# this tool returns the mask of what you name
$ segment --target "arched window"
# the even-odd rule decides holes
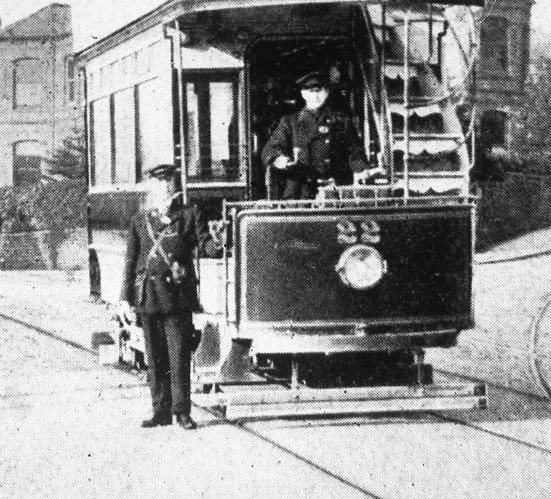
[[[42,175],[41,164],[42,166],[43,148],[41,143],[37,141],[21,141],[14,144],[13,159],[13,180],[15,186],[25,185],[39,181]]]
[[[14,109],[22,107],[40,106],[43,102],[45,89],[44,90],[45,76],[43,64],[39,59],[26,58],[14,61],[13,78],[13,86],[14,92],[13,105]]]
[[[482,73],[508,72],[510,59],[509,48],[509,23],[507,19],[499,17],[488,17],[482,22],[481,29],[481,54],[480,61]]]

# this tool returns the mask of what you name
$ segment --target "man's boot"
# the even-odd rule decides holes
[[[158,426],[164,426],[172,424],[172,414],[154,414],[152,418],[143,421],[141,425],[144,428],[150,428]]]
[[[176,417],[176,423],[181,427],[184,429],[189,430],[196,429],[197,427],[196,423],[195,422],[189,415],[183,414],[177,414]]]

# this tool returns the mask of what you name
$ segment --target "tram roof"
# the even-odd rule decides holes
[[[218,10],[261,7],[309,4],[322,4],[333,3],[365,5],[418,6],[431,4],[483,6],[487,0],[439,0],[435,2],[428,0],[169,0],[159,3],[158,7],[128,23],[78,52],[75,57],[81,62],[85,62],[90,59],[105,52],[139,33],[162,23],[167,23],[182,15],[189,13],[208,10]]]

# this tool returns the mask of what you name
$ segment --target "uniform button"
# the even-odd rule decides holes
[[[330,142],[329,138],[328,140],[327,138],[325,141],[326,144],[329,144]]]
[[[324,162],[325,164],[329,164],[330,163],[330,159],[325,159]]]

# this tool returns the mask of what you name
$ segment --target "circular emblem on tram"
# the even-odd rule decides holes
[[[383,277],[387,269],[386,263],[379,251],[373,247],[362,244],[358,244],[348,248],[343,252],[335,269],[343,283],[349,287],[358,290],[365,290],[374,287]]]

